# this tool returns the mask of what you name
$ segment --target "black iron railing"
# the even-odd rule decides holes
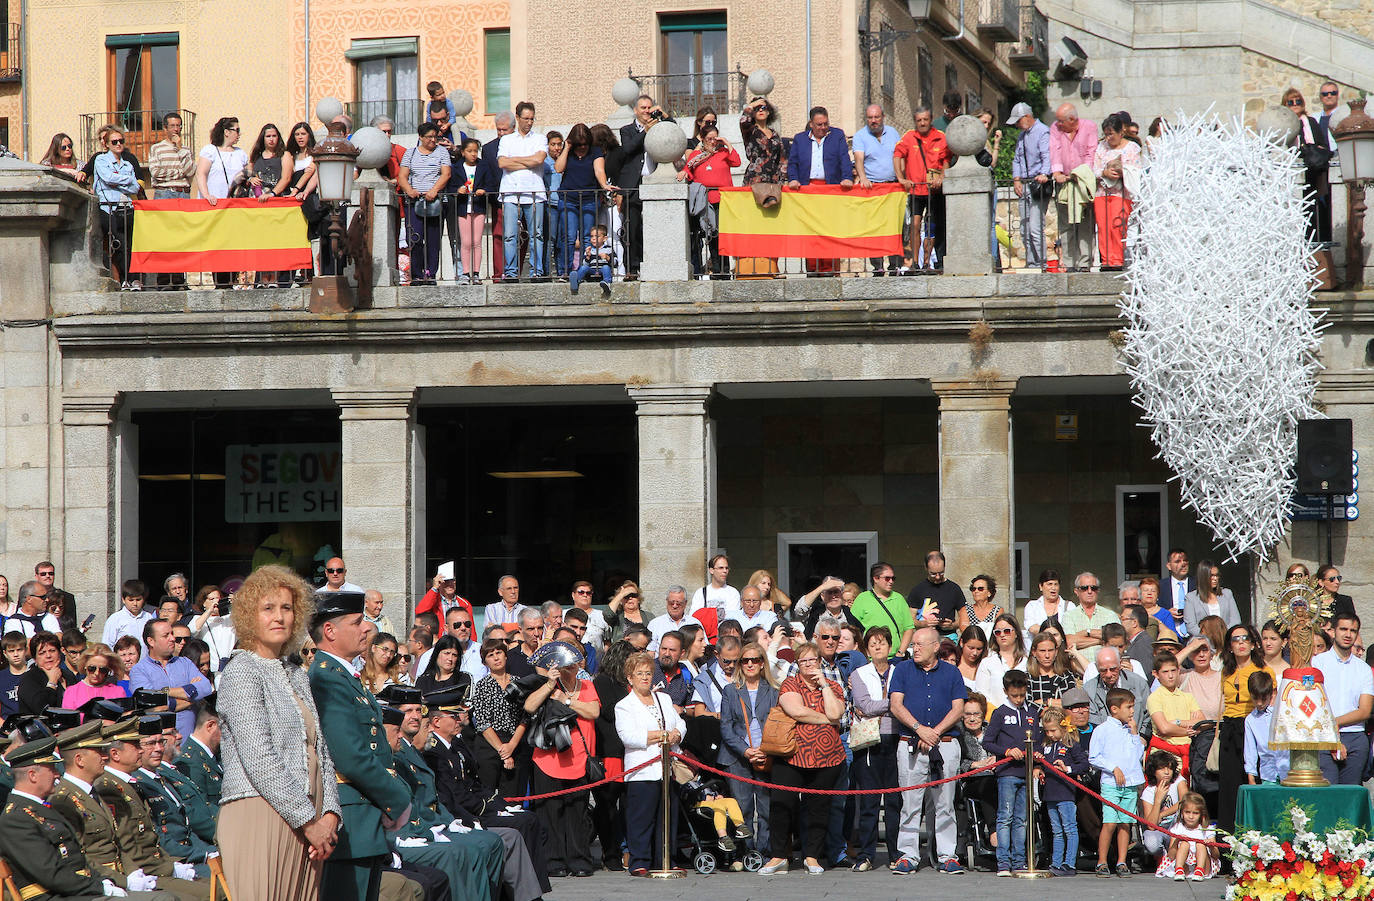
[[[982,0],[977,30],[980,37],[997,42],[1017,42],[1020,31],[1020,10],[1018,0]]]
[[[656,98],[660,106],[674,118],[692,117],[701,106],[711,106],[719,112],[740,111],[746,102],[747,76],[739,69],[732,71],[689,73],[636,74],[630,71],[629,76],[639,83],[644,93]]]
[[[355,129],[368,125],[374,117],[381,115],[392,120],[397,134],[414,134],[420,124],[426,121],[428,101],[419,99],[390,99],[392,100],[355,101],[344,103],[345,111],[352,120]]]
[[[1024,69],[1042,71],[1049,69],[1048,30],[1048,18],[1036,8],[1033,2],[1023,2],[1020,8],[1020,24],[1019,35],[1010,55],[1010,60]]]
[[[0,83],[19,81],[22,76],[22,62],[20,32],[21,26],[17,23],[6,23],[3,34],[3,43],[0,43]]]

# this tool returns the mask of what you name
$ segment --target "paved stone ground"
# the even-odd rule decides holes
[[[970,873],[960,876],[940,876],[926,869],[913,876],[899,877],[884,870],[858,874],[842,869],[814,878],[795,870],[786,875],[766,877],[748,873],[719,873],[704,877],[691,871],[685,878],[666,880],[644,880],[599,870],[593,877],[556,879],[549,901],[601,901],[605,899],[683,899],[687,901],[798,901],[827,898],[855,901],[903,901],[926,898],[1017,899],[1021,901],[1143,901],[1217,901],[1224,896],[1225,880],[1214,879],[1199,883],[1177,883],[1139,874],[1129,879],[1101,879],[1086,873],[1071,879],[1057,878],[1030,880],[999,878],[990,873]]]

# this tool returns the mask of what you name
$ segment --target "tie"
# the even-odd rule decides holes
[[[1184,607],[1185,603],[1185,584],[1181,581],[1175,581],[1176,589],[1176,600],[1175,605],[1176,609],[1180,609]]]

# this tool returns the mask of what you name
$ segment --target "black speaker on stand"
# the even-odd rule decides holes
[[[1352,463],[1353,441],[1352,420],[1348,419],[1299,420],[1297,434],[1296,492],[1303,494],[1327,496],[1331,514],[1327,523],[1327,545],[1326,562],[1332,562],[1335,498],[1351,494],[1354,490]]]

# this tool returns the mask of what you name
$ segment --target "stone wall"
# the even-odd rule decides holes
[[[1283,93],[1291,86],[1301,90],[1310,114],[1321,110],[1319,92],[1320,84],[1328,78],[1321,72],[1305,70],[1257,53],[1246,51],[1242,53],[1242,62],[1240,91],[1244,101],[1245,121],[1252,126],[1265,108],[1279,104]],[[1340,86],[1343,101],[1358,96],[1357,89],[1350,85],[1337,82]]]

